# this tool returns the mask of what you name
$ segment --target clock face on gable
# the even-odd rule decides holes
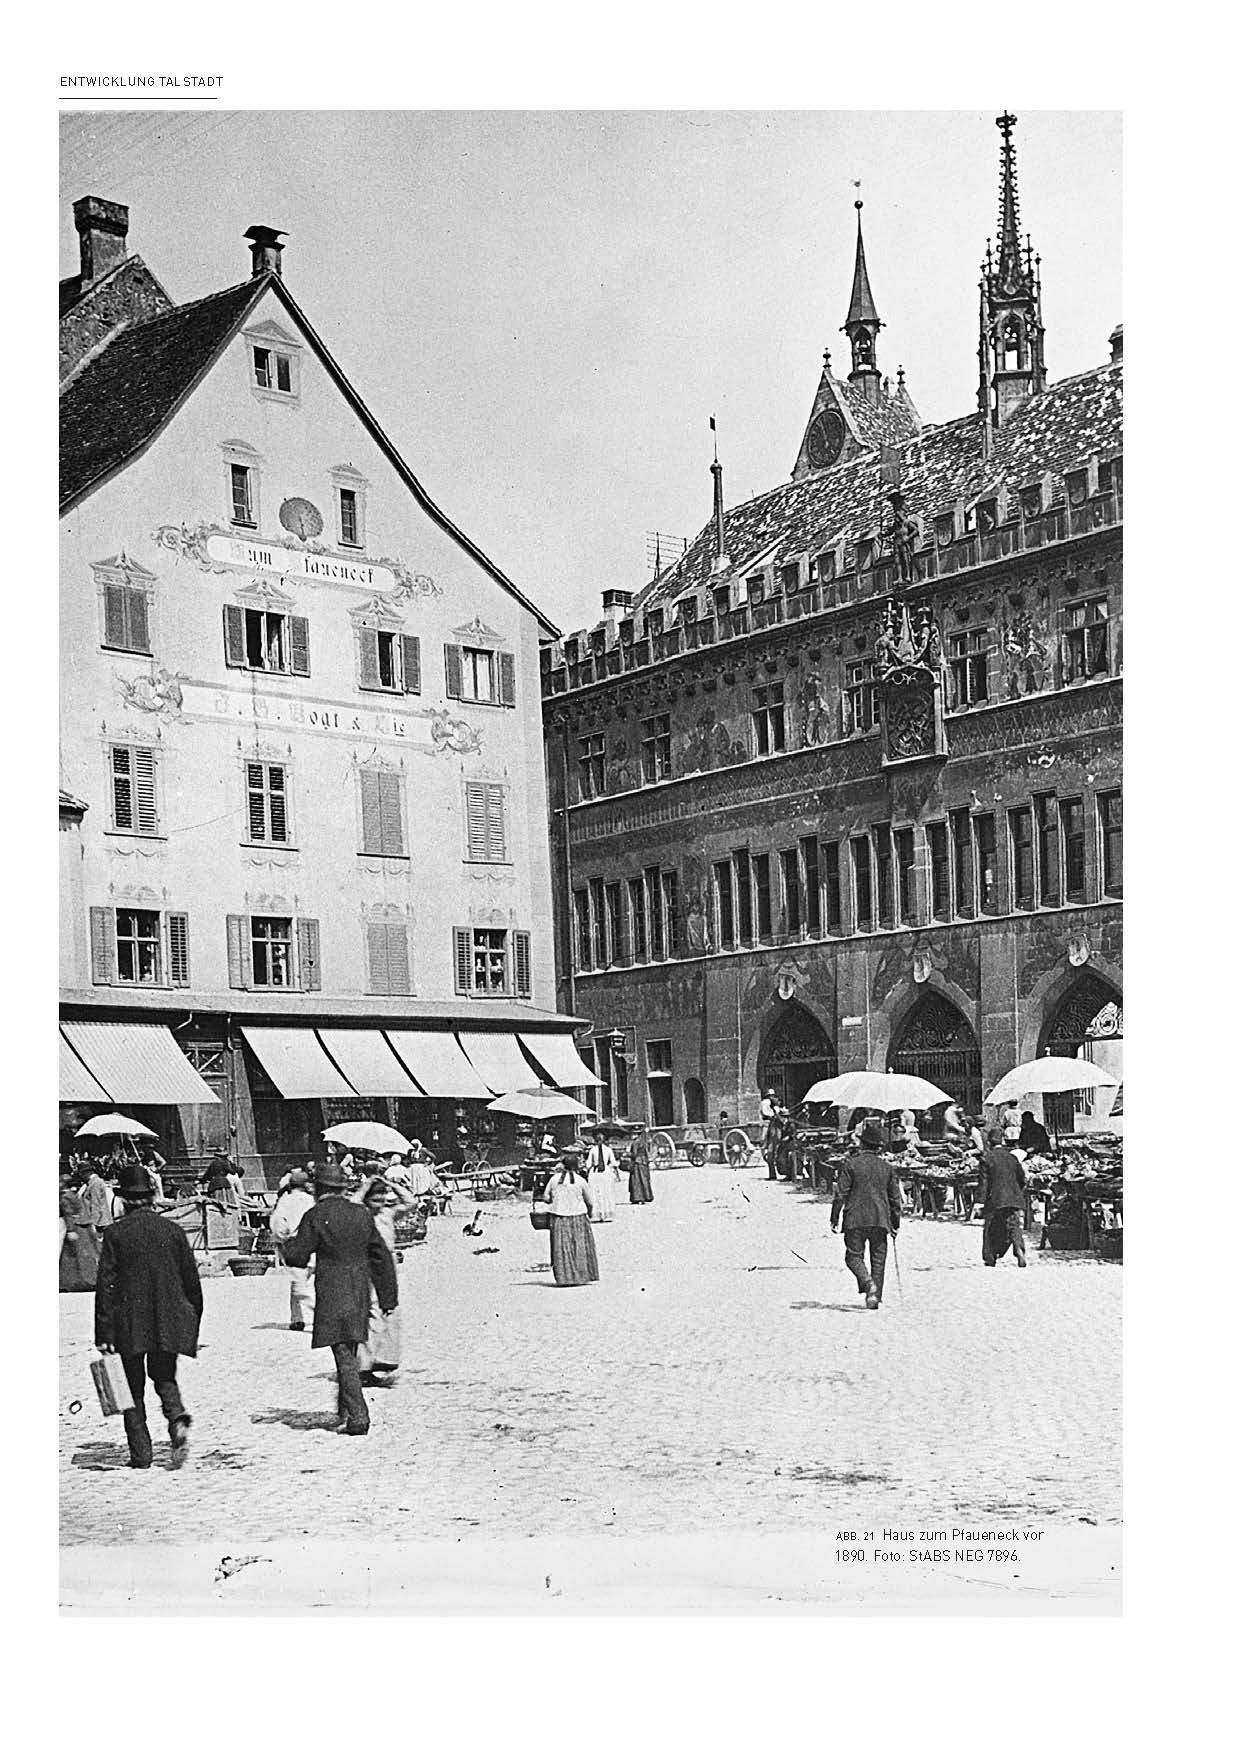
[[[842,416],[837,409],[830,408],[821,412],[813,421],[807,434],[807,453],[810,464],[817,469],[829,466],[837,460],[844,445],[846,430]]]

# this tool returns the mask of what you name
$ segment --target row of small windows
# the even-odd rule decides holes
[[[191,984],[189,915],[180,911],[102,906],[90,908],[92,979],[96,985],[187,987]],[[319,920],[311,918],[268,914],[239,914],[225,916],[229,987],[247,990],[321,990]],[[452,948],[455,991],[463,996],[531,996],[530,933],[522,929],[453,927]],[[409,929],[405,921],[366,921],[367,992],[384,995],[412,994]]]
[[[1102,594],[1066,605],[1062,630],[1062,673],[1066,685],[1111,674],[1112,653],[1107,595]],[[989,629],[975,628],[950,636],[947,643],[947,711],[964,711],[998,699],[991,670],[992,637]],[[780,753],[789,748],[788,702],[784,682],[776,681],[753,687],[750,694],[751,752],[756,759]],[[844,737],[866,734],[878,725],[877,680],[874,658],[845,663],[841,700],[841,729]],[[671,715],[657,714],[640,721],[640,767],[642,783],[651,784],[673,777]],[[587,798],[603,795],[607,789],[603,733],[591,733],[578,739],[579,794]]]
[[[162,831],[158,778],[159,751],[154,747],[116,742],[108,746],[112,828],[115,832],[159,837]],[[291,764],[256,760],[243,762],[243,829],[246,842],[295,849],[296,837]],[[361,855],[406,858],[408,851],[405,775],[392,771],[360,767],[358,772]],[[472,863],[509,864],[506,787],[497,781],[464,781],[465,860]]]
[[[1013,911],[1081,904],[1090,899],[1087,802],[1082,798],[1042,794],[1002,815],[961,808],[922,829],[881,824],[844,841],[824,842],[812,835],[774,853],[739,849],[711,866],[710,914],[690,914],[683,943],[675,872],[653,868],[624,882],[593,879],[574,893],[575,965],[583,971],[770,942],[841,935],[997,914],[1006,906]],[[1097,793],[1094,800],[1096,895],[1119,899],[1123,893],[1122,799],[1119,791]]]
[[[225,667],[288,675],[310,676],[310,637],[308,617],[230,602],[223,606]],[[356,685],[360,691],[418,695],[423,687],[419,636],[363,626],[355,629]],[[445,697],[481,705],[515,707],[515,661],[512,652],[453,644],[444,646]],[[103,587],[104,643],[107,648],[143,655],[152,655],[147,591],[143,587],[108,581]]]

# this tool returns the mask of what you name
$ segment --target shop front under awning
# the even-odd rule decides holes
[[[65,1022],[60,1026],[64,1038],[112,1102],[151,1105],[216,1103],[219,1099],[191,1065],[167,1026],[108,1022]]]
[[[525,1058],[514,1034],[458,1031],[458,1039],[475,1070],[496,1095],[530,1087],[539,1081],[538,1073]]]
[[[424,1093],[410,1077],[383,1034],[376,1030],[344,1029],[321,1029],[317,1032],[323,1045],[359,1095],[370,1097],[421,1097]]]
[[[453,1034],[436,1031],[391,1030],[384,1032],[406,1068],[429,1097],[440,1097],[489,1099],[493,1093],[472,1065]]]
[[[89,1071],[61,1034],[59,1038],[59,1101],[63,1103],[93,1103],[110,1101],[108,1094]]]
[[[358,1093],[333,1063],[313,1029],[303,1028],[242,1026],[242,1034],[270,1079],[282,1096],[289,1099],[355,1097]]]
[[[560,1088],[571,1088],[587,1086],[601,1086],[602,1081],[579,1056],[571,1036],[565,1035],[522,1034],[519,1040],[543,1069],[549,1081]]]

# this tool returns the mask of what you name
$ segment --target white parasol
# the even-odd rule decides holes
[[[1063,1093],[1105,1086],[1119,1086],[1120,1080],[1086,1060],[1060,1056],[1047,1055],[1016,1066],[1002,1077],[985,1100],[989,1105],[997,1105],[1018,1100],[1026,1094]]]
[[[116,1136],[157,1138],[157,1134],[145,1125],[129,1117],[114,1112],[90,1118],[77,1131],[74,1137],[107,1137]]]
[[[587,1106],[547,1085],[541,1084],[535,1087],[517,1090],[501,1095],[487,1105],[490,1111],[511,1114],[537,1120],[545,1120],[561,1116],[572,1116],[596,1118],[594,1111]]]
[[[914,1075],[873,1071],[855,1071],[841,1074],[813,1085],[802,1100],[811,1103],[830,1103],[847,1108],[867,1108],[887,1112],[903,1109],[924,1110],[953,1101],[951,1096],[928,1081]]]
[[[399,1131],[385,1124],[372,1121],[342,1122],[323,1131],[323,1140],[353,1149],[385,1154],[396,1152],[403,1155],[411,1149],[409,1142]]]

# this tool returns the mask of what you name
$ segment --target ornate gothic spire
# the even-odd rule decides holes
[[[1012,136],[1017,117],[1007,111],[995,121],[1002,134],[998,229],[999,274],[1002,281],[1016,281],[1022,277],[1019,213],[1015,152]]]
[[[878,403],[881,395],[881,382],[876,363],[876,344],[878,332],[883,325],[878,317],[868,277],[861,224],[862,200],[854,202],[858,217],[854,275],[848,314],[843,328],[851,343],[852,359],[850,382],[860,387],[870,401]]]
[[[1007,111],[995,120],[1002,136],[997,247],[994,257],[989,239],[983,265],[980,290],[980,408],[993,427],[1000,427],[1029,396],[1045,388],[1046,375],[1038,261],[1028,237],[1022,246],[1013,133],[1017,117]]]

